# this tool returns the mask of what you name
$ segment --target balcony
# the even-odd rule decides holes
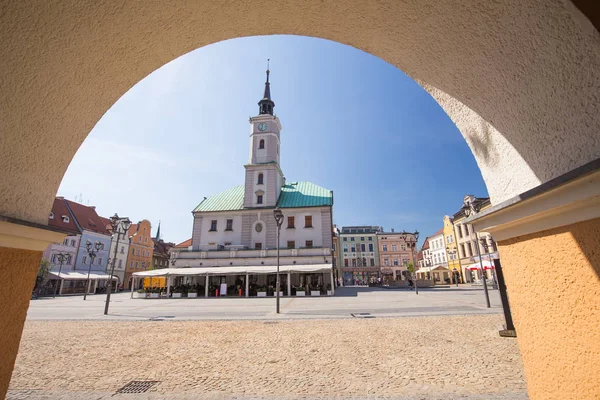
[[[247,248],[237,249],[226,246],[214,247],[214,249],[209,246],[200,245],[200,250],[179,250],[174,258],[178,260],[205,259],[219,259],[242,258],[262,258],[277,257],[277,249],[249,249]],[[294,249],[280,248],[280,257],[309,257],[313,256],[328,257],[332,257],[332,250],[328,247],[304,247]]]

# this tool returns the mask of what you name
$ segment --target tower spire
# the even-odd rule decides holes
[[[160,241],[160,226],[161,222],[159,219],[159,222],[156,236],[156,240],[157,242]]]
[[[269,63],[270,65],[270,59],[267,59],[267,63],[266,78],[265,87],[263,97],[258,103],[259,107],[259,114],[268,114],[273,115],[273,109],[275,105],[271,99],[269,78],[270,74]]]

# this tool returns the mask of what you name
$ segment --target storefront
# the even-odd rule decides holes
[[[483,260],[483,263],[479,262],[468,265],[463,267],[464,276],[467,283],[479,284],[483,284],[482,279],[483,274],[485,273],[487,283],[494,284],[496,279],[495,276],[495,267],[492,261],[488,260]],[[483,272],[482,269],[482,263],[483,265]]]
[[[73,271],[61,272],[62,273],[54,272],[50,272],[48,278],[50,285],[54,288],[57,284],[58,286],[56,291],[58,295],[64,295],[83,294],[87,291],[88,294],[101,293],[105,292],[111,277],[107,274],[93,272],[88,275],[87,273]],[[117,287],[118,281],[118,277],[113,276],[113,292]]]
[[[443,266],[438,266],[436,267],[422,267],[417,271],[417,275],[418,279],[432,280],[434,284],[451,284],[451,276],[452,272],[447,268]]]
[[[160,295],[151,297],[172,297],[172,293],[197,294],[189,297],[249,297],[253,296],[260,297],[274,296],[276,288],[276,266],[232,266],[228,267],[171,268],[133,273],[134,287],[138,286],[137,281],[143,279],[150,279],[157,282],[141,292],[149,291]],[[320,296],[333,295],[335,288],[332,268],[331,264],[320,264],[316,265],[292,265],[280,266],[280,296]],[[161,286],[157,277],[162,277]]]
[[[361,286],[376,282],[379,277],[381,277],[381,273],[378,267],[368,267],[364,268],[358,267],[345,267],[342,269],[343,273],[343,282],[344,286],[352,286],[357,285]]]

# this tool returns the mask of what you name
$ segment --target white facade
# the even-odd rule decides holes
[[[429,237],[429,257],[431,261],[433,267],[442,266],[447,267],[447,258],[446,249],[443,232],[442,232],[433,236]]]
[[[250,118],[249,159],[245,166],[245,181],[242,185],[204,199],[193,212],[194,217],[191,249],[172,249],[171,254],[176,266],[204,267],[238,265],[272,265],[276,264],[277,227],[273,211],[278,206],[284,217],[280,232],[279,246],[282,250],[280,254],[280,264],[332,264],[333,229],[332,216],[333,193],[309,182],[293,182],[287,184],[280,166],[280,137],[283,125],[273,113],[274,102],[270,99],[270,87],[267,79],[264,98],[259,102],[260,115]]]
[[[117,234],[114,234],[111,241],[111,245],[109,254],[110,260],[109,264],[107,266],[106,272],[110,274],[112,269],[113,259],[116,258],[114,271],[114,275],[118,278],[119,285],[123,284],[125,278],[125,274],[127,259],[129,252],[129,238],[122,235],[117,248]],[[115,247],[117,252],[115,257]]]

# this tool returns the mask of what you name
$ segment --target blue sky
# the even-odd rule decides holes
[[[117,212],[134,220],[149,219],[155,230],[161,220],[161,235],[166,241],[180,242],[191,237],[192,221],[191,211],[203,198],[244,182],[244,164],[248,161],[249,133],[248,117],[258,114],[257,102],[262,96],[267,58],[271,58],[271,91],[276,113],[282,122],[281,166],[288,181],[308,180],[334,191],[334,223],[341,225],[381,225],[387,230],[420,230],[423,238],[441,228],[443,215],[457,212],[466,193],[487,197],[485,185],[473,156],[457,128],[431,96],[400,70],[378,58],[351,47],[320,39],[290,36],[265,36],[230,40],[195,50],[163,66],[141,81],[119,99],[99,121],[79,150],[66,173],[58,193],[70,199],[82,196],[84,204],[95,205],[99,213],[107,217]]]

